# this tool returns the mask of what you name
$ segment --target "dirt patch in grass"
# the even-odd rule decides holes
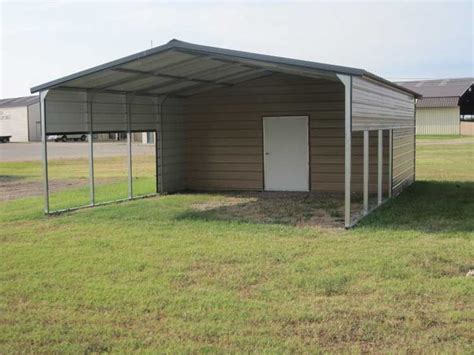
[[[183,217],[224,220],[234,220],[253,223],[285,224],[303,227],[343,228],[343,217],[344,211],[343,196],[336,194],[306,193],[272,192],[244,192],[240,193],[220,193],[214,200],[192,204],[193,211],[186,213]]]

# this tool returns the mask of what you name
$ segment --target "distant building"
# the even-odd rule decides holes
[[[398,82],[398,84],[423,95],[423,98],[418,101],[416,108],[416,133],[419,135],[457,135],[461,134],[470,135],[474,135],[474,78],[458,78],[454,79],[425,80],[417,81]]]
[[[41,135],[40,113],[39,104],[39,99],[37,95],[32,96],[22,97],[15,98],[0,99],[0,136],[11,136],[10,141],[15,142],[22,142],[41,141]]]

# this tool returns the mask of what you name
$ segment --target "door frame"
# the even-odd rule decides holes
[[[307,119],[307,136],[308,134],[307,143],[307,163],[308,177],[307,175],[308,183],[308,191],[300,191],[303,192],[308,192],[308,193],[312,191],[311,174],[311,115],[307,114],[303,114],[295,115],[293,114],[283,115],[262,115],[261,118],[262,143],[262,149],[261,151],[263,159],[262,160],[262,192],[266,192],[265,179],[265,165],[266,161],[265,156],[265,138],[264,119],[267,118],[303,117]],[[272,192],[277,192],[276,190]]]

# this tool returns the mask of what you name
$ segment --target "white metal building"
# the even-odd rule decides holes
[[[15,142],[20,142],[41,141],[41,131],[40,118],[39,99],[38,95],[14,98],[0,99],[0,136],[11,136],[10,141]]]
[[[462,120],[467,122],[472,120],[474,113],[474,94],[473,90],[474,78],[459,78],[455,79],[446,79],[417,81],[399,82],[398,84],[424,95],[422,99],[418,100],[416,107],[416,133],[419,135],[460,135]]]

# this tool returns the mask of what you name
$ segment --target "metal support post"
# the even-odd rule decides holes
[[[92,103],[92,97],[88,92],[87,97],[87,111],[89,127],[88,139],[89,155],[89,173],[90,195],[90,205],[93,206],[95,205],[95,188],[94,165],[94,160],[93,137],[93,126]]]
[[[366,215],[368,214],[369,206],[369,131],[364,131],[363,134],[363,214]]]
[[[127,105],[127,143],[128,165],[128,198],[131,199],[133,198],[133,183],[132,179],[133,175],[132,168],[132,146],[131,125],[131,105],[129,102]]]
[[[42,148],[43,174],[44,190],[45,206],[44,210],[45,214],[49,214],[50,209],[49,202],[49,184],[48,165],[47,142],[47,137],[46,114],[46,97],[48,93],[48,89],[40,92],[40,116],[41,126]]]
[[[389,156],[388,161],[389,165],[388,170],[388,197],[390,198],[392,197],[393,175],[393,131],[391,128],[389,131]]]
[[[338,77],[344,85],[345,91],[345,148],[344,169],[345,179],[344,188],[345,202],[344,215],[345,227],[348,228],[351,226],[351,153],[352,121],[352,77],[347,75],[337,74]]]
[[[378,130],[378,162],[377,167],[378,165],[378,170],[377,195],[378,196],[377,201],[378,205],[381,205],[383,197],[383,191],[382,187],[383,181],[383,130]]]

